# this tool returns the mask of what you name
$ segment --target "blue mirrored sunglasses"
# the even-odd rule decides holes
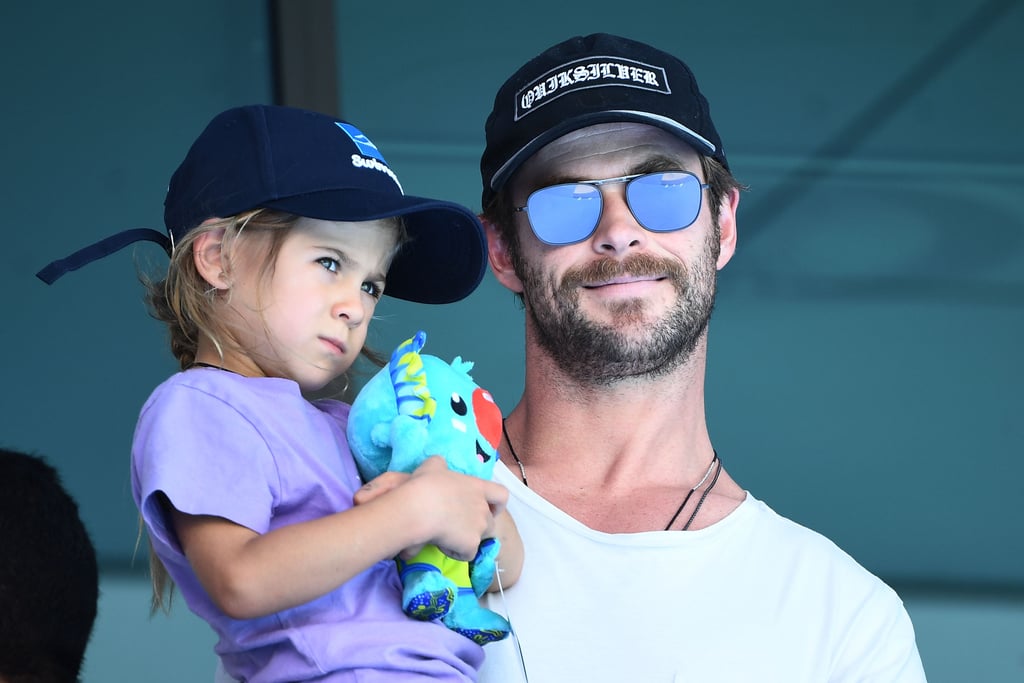
[[[542,188],[531,193],[525,206],[514,209],[526,213],[533,232],[543,242],[550,245],[567,245],[587,239],[596,229],[603,211],[602,185],[625,183],[625,195],[627,204],[634,217],[641,226],[652,232],[670,232],[683,229],[695,223],[701,209],[703,192],[710,185],[702,183],[695,174],[685,171],[664,171],[597,180],[560,184]]]

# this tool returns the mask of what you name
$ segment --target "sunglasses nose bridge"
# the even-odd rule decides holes
[[[627,188],[629,184],[637,176],[625,176],[600,180],[589,181],[585,183],[595,188],[601,196],[602,202],[607,195],[621,197],[625,202],[627,195]]]
[[[595,185],[600,192],[602,207],[592,234],[595,241],[595,248],[617,251],[639,245],[646,239],[646,232],[636,217],[628,199],[627,187],[632,177],[599,180]]]

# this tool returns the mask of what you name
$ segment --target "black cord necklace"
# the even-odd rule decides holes
[[[502,423],[502,431],[508,445],[509,451],[520,470],[522,481],[525,486],[529,487],[527,480],[524,466],[519,457],[517,456],[506,428],[505,420],[503,418]]]
[[[197,367],[202,367],[216,369],[237,374],[241,374],[234,371],[221,366],[199,361],[194,361],[188,365],[185,370],[190,369]]]
[[[713,448],[713,457],[708,469],[698,483],[688,491],[682,502],[665,527],[665,532],[670,529],[685,507],[694,493],[704,484],[714,470],[714,475],[708,487],[704,490],[688,520],[683,526],[682,530],[687,530],[694,520],[709,494],[716,484],[722,471],[722,461]],[[524,465],[516,453],[512,442],[507,431],[504,418],[502,424],[502,431],[508,446],[509,453],[519,468],[523,484],[529,488]]]
[[[664,529],[668,531],[684,508],[695,491],[706,481],[712,470],[717,465],[714,477],[709,485],[704,491],[687,522],[683,525],[682,530],[687,530],[691,525],[702,506],[706,498],[717,482],[722,469],[721,460],[717,457],[717,452],[713,450],[714,455],[709,468],[702,479],[690,490],[684,498],[681,504]]]

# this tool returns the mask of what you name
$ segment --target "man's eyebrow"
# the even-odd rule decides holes
[[[658,154],[648,158],[629,167],[623,175],[634,175],[655,172],[675,170],[686,170],[686,165],[683,160],[671,156]],[[561,184],[568,184],[594,180],[601,180],[605,178],[584,178],[579,176],[553,172],[540,179],[532,189],[536,189]]]
[[[531,192],[537,189],[562,184],[574,183],[580,181],[579,177],[561,173],[551,172],[538,179],[527,188]]]
[[[666,155],[655,155],[633,166],[627,175],[639,174],[663,171],[678,170],[686,170],[686,165],[683,160]]]

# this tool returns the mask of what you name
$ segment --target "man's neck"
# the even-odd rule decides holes
[[[511,445],[503,444],[502,460],[514,472],[520,471],[511,451],[521,460],[530,488],[588,526],[605,531],[636,531],[663,528],[684,493],[696,484],[707,471],[714,453],[707,429],[704,408],[704,349],[702,344],[688,362],[663,375],[590,385],[568,376],[537,348],[527,348],[527,375],[523,398],[509,416],[506,424]],[[741,500],[742,492],[724,471],[715,492]]]

